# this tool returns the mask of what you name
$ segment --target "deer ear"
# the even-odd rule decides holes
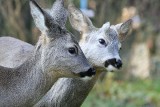
[[[68,6],[69,15],[69,19],[71,24],[74,29],[78,31],[83,33],[84,32],[88,32],[93,25],[89,18],[83,14],[81,10],[77,9],[74,5],[75,4],[70,3]]]
[[[30,0],[30,6],[31,14],[33,18],[37,28],[42,32],[44,32],[48,29],[47,28],[45,24],[45,17],[44,19],[43,10],[39,7],[41,6],[37,6],[39,5],[33,0]]]
[[[132,19],[129,19],[129,20],[123,23],[122,23],[115,25],[115,26],[117,30],[119,35],[119,39],[120,41],[124,41],[127,36],[127,35],[131,28],[132,24]]]
[[[110,27],[110,22],[107,22],[104,24],[103,25],[100,29],[104,31],[107,31]]]
[[[46,33],[46,31],[51,31],[56,34],[61,33],[62,29],[52,17],[51,15],[50,15],[37,4],[34,0],[30,0],[30,3],[31,13],[35,23],[38,28],[42,33]],[[50,36],[54,36],[52,35],[47,35]]]
[[[68,16],[68,12],[66,8],[65,7],[65,1],[68,2],[65,0],[56,0],[52,6],[51,10],[50,8],[50,13],[51,15],[57,22],[61,27],[65,28],[65,25],[67,21]]]

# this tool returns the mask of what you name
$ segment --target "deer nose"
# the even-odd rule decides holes
[[[96,74],[95,69],[93,68],[89,68],[87,71],[83,72],[81,72],[79,73],[81,77],[89,76],[90,77]]]
[[[108,67],[110,65],[114,66],[115,68],[120,69],[122,66],[122,62],[119,58],[118,60],[115,58],[111,58],[113,59],[110,59],[106,61],[105,62],[105,67]]]
[[[118,60],[116,64],[118,69],[120,69],[122,66],[122,61],[120,60]]]

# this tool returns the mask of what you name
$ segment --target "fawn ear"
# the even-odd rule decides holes
[[[110,27],[110,22],[107,22],[104,24],[103,25],[100,29],[104,31],[107,31]]]
[[[85,15],[83,14],[81,10],[77,9],[74,5],[75,4],[70,3],[68,6],[69,15],[69,19],[71,24],[74,29],[82,33],[87,32],[91,29],[89,28],[93,26],[93,25],[89,18]]]
[[[57,33],[61,33],[61,31],[62,29],[52,17],[51,15],[50,15],[37,4],[34,0],[30,0],[30,4],[31,12],[32,16],[37,27],[42,33],[46,33],[48,31],[53,31],[51,32],[55,33],[56,36]],[[47,35],[50,36],[54,36],[52,35]]]
[[[119,35],[119,39],[120,41],[124,41],[126,39],[127,35],[131,28],[132,24],[132,19],[127,20],[126,22],[115,25],[115,26],[117,30]]]

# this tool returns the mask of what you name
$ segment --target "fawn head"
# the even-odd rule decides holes
[[[81,36],[79,44],[80,44],[82,50],[87,58],[93,65],[94,66],[106,68],[107,70],[111,71],[119,69],[122,67],[122,63],[121,59],[119,55],[119,51],[121,47],[121,42],[126,39],[127,34],[130,29],[132,21],[131,19],[123,23],[115,25],[110,26],[110,23],[108,22],[104,24],[101,28],[95,28],[89,18],[85,15],[78,9],[72,4],[71,3],[68,7],[69,15],[70,22],[72,26],[75,30],[79,31]]]
[[[36,51],[38,51],[40,50],[41,59],[40,60],[43,71],[48,71],[48,73],[52,75],[54,71],[55,72],[57,72],[57,74],[61,74],[59,76],[71,77],[80,76],[82,77],[87,76],[91,76],[95,74],[95,72],[92,67],[88,62],[80,48],[78,44],[73,37],[71,33],[61,27],[48,12],[41,8],[34,0],[30,0],[31,14],[37,27],[41,32],[42,34],[36,46]]]

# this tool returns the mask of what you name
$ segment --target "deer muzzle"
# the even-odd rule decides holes
[[[116,68],[119,69],[123,66],[121,65],[123,65],[121,60],[119,59],[113,58],[111,59],[110,59],[106,61],[105,62],[105,67],[109,67],[107,66],[111,65]]]
[[[96,74],[95,69],[93,68],[89,68],[88,70],[84,72],[80,72],[79,75],[82,77],[89,76],[90,77]]]

